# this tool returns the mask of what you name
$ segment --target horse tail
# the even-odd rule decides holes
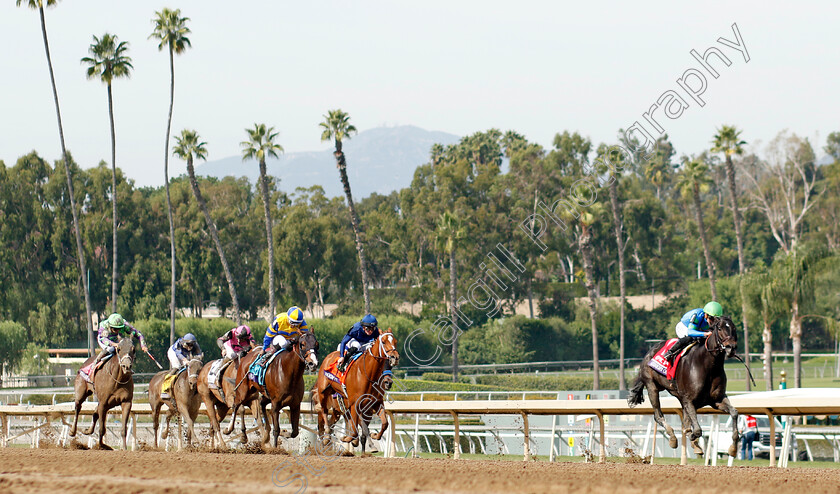
[[[639,372],[629,393],[627,400],[628,404],[631,408],[644,402],[644,396],[643,391],[645,386],[644,382],[642,378],[641,372]]]

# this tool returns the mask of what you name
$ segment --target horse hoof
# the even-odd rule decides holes
[[[352,442],[351,444],[355,447],[358,447],[359,445],[359,439],[357,438],[355,438]]]
[[[732,444],[728,450],[728,455],[734,458],[737,457],[737,449],[735,445],[736,444]]]
[[[104,443],[100,443],[98,447],[99,447],[100,450],[111,451],[114,449]]]
[[[348,443],[354,441],[354,438],[349,436],[343,436],[341,439],[342,442]]]
[[[382,433],[381,432],[379,433],[375,433],[371,434],[370,438],[374,440],[380,440]]]
[[[676,438],[677,437],[672,437],[670,438],[669,439],[669,445],[672,449],[676,449],[678,446],[678,442]]]

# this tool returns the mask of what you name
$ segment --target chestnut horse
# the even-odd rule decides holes
[[[319,346],[316,338],[312,331],[302,332],[299,337],[290,342],[291,347],[273,359],[265,372],[265,385],[261,386],[249,379],[239,386],[255,389],[265,397],[261,402],[262,414],[266,418],[267,428],[273,428],[272,441],[272,446],[277,448],[278,436],[283,435],[284,438],[294,438],[298,436],[299,430],[300,406],[304,393],[304,371],[315,371],[318,365],[317,352]],[[290,433],[279,430],[279,417],[281,408],[289,406],[289,416],[292,429]],[[269,423],[266,408],[269,401],[272,405],[271,419]]]
[[[325,443],[330,439],[326,436],[332,433],[332,427],[342,415],[345,419],[346,427],[342,442],[352,442],[355,447],[359,442],[357,435],[360,426],[362,434],[362,450],[364,454],[367,440],[370,436],[368,425],[374,413],[381,410],[386,380],[390,381],[390,376],[381,376],[388,363],[392,367],[398,365],[399,357],[396,339],[389,329],[381,332],[379,336],[349,368],[344,386],[327,378],[324,371],[338,359],[338,351],[330,353],[323,361],[314,387],[311,391],[311,399],[318,414],[318,425],[319,435]],[[380,437],[387,427],[387,420],[383,420],[383,429],[376,437]]]
[[[673,382],[647,366],[650,360],[666,342],[657,345],[643,358],[638,375],[628,397],[628,404],[632,407],[644,401],[643,389],[647,389],[656,422],[663,427],[669,437],[669,445],[676,449],[678,442],[673,430],[665,421],[660,405],[659,391],[666,390],[680,401],[683,412],[682,422],[684,431],[690,434],[690,440],[696,455],[705,454],[697,441],[703,434],[697,418],[697,410],[707,405],[727,413],[732,417],[732,444],[727,453],[734,457],[737,453],[739,436],[737,428],[738,411],[731,404],[726,394],[727,379],[724,369],[724,359],[735,356],[737,348],[737,333],[735,325],[728,316],[717,317],[710,334],[702,343],[694,344],[680,359]],[[685,459],[685,444],[683,444],[683,459]]]
[[[235,410],[231,422],[224,434],[230,434],[234,428],[236,415],[240,401],[235,401],[239,390],[235,390],[240,377],[246,374],[249,366],[256,356],[257,349],[255,348],[241,358],[235,358],[217,378],[217,386],[222,390],[209,388],[208,381],[208,375],[211,368],[216,361],[211,361],[204,365],[199,374],[197,389],[205,405],[207,415],[210,420],[213,433],[211,437],[211,444],[218,437],[221,444],[226,445],[220,429],[220,424],[226,417],[231,408]],[[244,420],[243,420],[240,439],[242,444],[247,443],[247,435]],[[251,408],[261,425],[262,422],[258,415],[259,405]],[[267,433],[263,433],[263,442],[267,442]]]
[[[92,394],[96,394],[98,405],[93,414],[91,426],[84,434],[93,434],[97,420],[100,419],[99,449],[112,449],[103,442],[106,430],[107,412],[115,406],[120,405],[122,410],[122,447],[126,449],[127,428],[132,404],[134,386],[132,368],[135,357],[135,350],[134,343],[131,337],[119,339],[115,355],[111,357],[94,373],[93,384],[89,383],[78,373],[75,379],[75,407],[74,422],[69,432],[71,438],[76,435],[79,414],[86,398]],[[85,361],[82,367],[87,366],[96,357],[92,356]]]
[[[178,413],[187,425],[186,439],[188,448],[192,445],[192,438],[194,434],[194,423],[200,407],[201,399],[197,392],[197,382],[199,373],[202,368],[202,360],[193,357],[186,365],[186,369],[179,373],[170,387],[169,398],[161,398],[164,378],[168,375],[168,371],[158,372],[150,381],[148,391],[149,401],[152,411],[154,438],[154,447],[158,448],[158,440],[159,416],[163,404],[167,405],[167,411],[165,419],[165,427],[160,438],[165,439],[169,433],[170,419]]]

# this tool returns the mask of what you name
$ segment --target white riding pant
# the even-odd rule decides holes
[[[345,351],[350,348],[361,349],[364,347],[361,343],[354,339],[350,339],[345,346]],[[341,345],[339,344],[337,348],[338,351],[340,351]],[[364,348],[368,348],[366,347],[370,345],[365,345]]]
[[[285,349],[289,348],[290,342],[284,336],[280,335],[276,335],[272,340],[272,346],[279,347]]]
[[[687,336],[688,336],[688,328],[682,321],[678,322],[675,328],[677,337],[680,338]]]
[[[170,368],[179,368],[182,366],[182,362],[176,354],[174,350],[170,347],[167,352],[167,356],[169,360],[170,364]]]

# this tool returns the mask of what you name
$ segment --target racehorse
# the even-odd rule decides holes
[[[318,367],[317,352],[319,346],[316,338],[312,331],[302,332],[297,339],[291,341],[290,350],[282,352],[273,360],[265,371],[265,385],[261,386],[247,378],[248,383],[243,383],[241,387],[247,387],[257,390],[265,397],[261,402],[262,413],[269,427],[273,427],[272,446],[277,447],[278,438],[281,434],[286,438],[294,438],[298,436],[299,430],[300,406],[304,392],[304,371],[314,371]],[[279,417],[281,408],[289,406],[289,416],[292,429],[290,434],[279,429]],[[266,408],[269,401],[272,405],[271,419],[269,423]]]
[[[630,408],[644,401],[643,389],[647,389],[656,422],[665,429],[669,437],[669,445],[676,449],[678,442],[673,430],[665,421],[660,405],[659,392],[665,390],[678,399],[683,411],[682,421],[684,432],[689,433],[694,452],[698,455],[704,455],[703,449],[697,444],[702,432],[697,417],[697,410],[707,405],[727,413],[732,417],[732,444],[727,453],[734,458],[737,453],[739,436],[737,428],[738,411],[731,404],[726,394],[727,379],[724,370],[724,360],[734,356],[737,349],[737,334],[735,325],[728,316],[717,317],[711,328],[711,334],[702,342],[694,345],[680,358],[674,379],[671,381],[654,370],[647,364],[666,342],[656,345],[644,358],[628,398]],[[683,445],[683,459],[685,459],[685,443]]]
[[[199,373],[202,368],[202,361],[197,358],[192,358],[186,365],[186,369],[178,374],[170,387],[169,398],[161,398],[164,378],[168,375],[168,371],[158,372],[150,381],[148,391],[149,401],[152,411],[154,438],[154,447],[158,448],[158,440],[159,416],[163,404],[167,404],[166,422],[161,438],[165,439],[169,433],[170,419],[178,412],[187,425],[186,439],[188,447],[192,445],[192,439],[194,432],[194,423],[200,407],[201,399],[197,392],[197,382]]]
[[[236,386],[239,382],[238,378],[246,374],[251,362],[255,359],[257,351],[256,347],[242,358],[236,358],[217,377],[217,387],[222,389],[211,389],[208,384],[208,377],[210,369],[216,361],[211,361],[204,365],[199,374],[197,388],[203,402],[213,430],[211,441],[218,437],[222,446],[226,445],[220,429],[220,424],[226,417],[232,407],[234,410],[233,419],[224,434],[231,434],[235,424],[236,412],[241,401],[236,401],[235,397],[237,393]],[[260,424],[264,443],[268,441],[267,432],[262,431],[262,421],[259,415],[259,404],[252,405],[252,411]],[[244,445],[247,441],[247,435],[244,421],[243,419],[240,440]],[[256,394],[258,399],[258,394],[255,390],[252,395]]]
[[[339,357],[337,351],[331,353],[323,360],[315,385],[311,391],[311,399],[318,414],[318,430],[324,444],[328,444],[333,425],[343,416],[347,427],[341,441],[352,442],[354,446],[358,445],[357,429],[361,426],[362,438],[362,452],[364,454],[367,440],[371,436],[368,425],[374,413],[381,410],[386,380],[390,381],[390,376],[381,376],[387,362],[392,368],[398,364],[399,358],[396,339],[389,329],[383,331],[370,347],[348,369],[344,386],[327,378],[325,372]],[[380,437],[387,427],[387,420],[383,420],[382,429],[376,437]]]
[[[112,449],[104,443],[106,428],[107,411],[120,404],[122,412],[122,447],[126,450],[127,427],[132,404],[134,386],[132,368],[135,357],[135,350],[134,343],[131,337],[119,339],[116,350],[116,354],[103,363],[93,376],[93,383],[89,383],[78,373],[75,379],[75,407],[74,422],[69,435],[75,437],[77,428],[78,418],[83,404],[87,397],[95,392],[98,402],[97,407],[93,414],[91,426],[84,434],[93,434],[97,420],[101,418],[99,440],[100,449]],[[96,357],[92,356],[85,361],[82,367],[87,366]]]

